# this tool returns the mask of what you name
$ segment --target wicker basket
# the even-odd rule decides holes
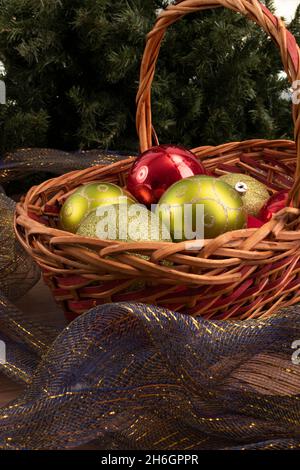
[[[97,180],[113,182],[125,187],[127,174],[133,162],[132,158],[112,165],[95,167],[81,171],[76,171],[48,181],[30,190],[24,199],[17,207],[15,228],[18,239],[41,267],[46,282],[65,311],[67,318],[71,319],[96,305],[121,301],[135,301],[159,305],[196,316],[201,315],[207,318],[234,319],[253,318],[270,315],[280,307],[288,306],[300,301],[300,194],[300,122],[299,105],[294,104],[295,142],[256,140],[239,143],[229,143],[216,147],[200,147],[193,150],[208,169],[218,174],[229,172],[244,172],[267,184],[271,191],[291,189],[288,206],[260,229],[246,229],[224,234],[213,240],[206,240],[202,249],[187,249],[186,243],[143,242],[130,244],[81,237],[58,229],[58,213],[66,197],[81,184]],[[292,82],[300,78],[300,52],[294,37],[286,29],[282,21],[274,16],[256,0],[185,0],[169,7],[161,13],[148,39],[141,68],[140,85],[137,97],[137,125],[141,150],[145,151],[153,145],[152,138],[155,133],[152,126],[151,107],[151,86],[161,43],[167,27],[188,13],[223,6],[247,16],[260,25],[279,47],[286,72]],[[136,256],[137,252],[150,258]]]

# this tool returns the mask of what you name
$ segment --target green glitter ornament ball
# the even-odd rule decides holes
[[[125,203],[129,205],[136,202],[133,196],[117,185],[110,183],[95,182],[80,186],[76,191],[67,198],[60,212],[60,222],[62,229],[75,233],[84,217],[90,212],[100,206],[106,205],[111,205]]]
[[[172,237],[175,242],[201,238],[212,239],[225,232],[242,229],[246,226],[247,216],[241,197],[231,186],[217,178],[199,175],[179,181],[172,185],[162,196],[156,209],[156,212],[166,226],[170,228],[170,232]],[[202,237],[198,236],[198,228],[202,226]],[[192,233],[195,232],[194,239]]]
[[[100,210],[94,210],[87,215],[82,221],[77,231],[77,235],[88,237],[115,240],[127,242],[150,241],[170,241],[172,240],[169,232],[160,220],[158,216],[150,211],[144,206],[137,204],[128,205],[120,204],[116,204],[112,206],[103,206]]]
[[[261,209],[264,205],[269,199],[270,195],[265,185],[254,178],[248,175],[240,174],[233,174],[222,175],[219,179],[224,182],[228,184],[237,191],[240,195],[242,199],[245,208],[248,214],[256,217],[259,213]]]
[[[82,221],[76,233],[81,236],[95,238],[116,240],[124,242],[147,241],[161,241],[172,242],[170,234],[156,215],[148,210],[145,206],[137,204],[129,206],[117,204],[116,205],[103,207],[101,210],[101,215],[99,215],[99,211],[95,210],[91,211]],[[125,293],[134,292],[145,288],[147,282],[142,279],[137,279],[128,288],[124,290]],[[130,251],[124,253],[149,261],[150,257],[140,253]],[[163,261],[162,265],[171,266],[171,262]],[[102,234],[103,228],[106,233]],[[115,226],[115,231],[111,229]]]

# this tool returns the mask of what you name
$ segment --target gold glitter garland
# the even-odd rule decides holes
[[[98,165],[107,165],[129,157],[123,156],[117,153],[111,153],[98,150],[71,152],[67,152],[51,149],[46,149],[30,148],[28,149],[20,149],[14,152],[9,153],[4,156],[0,163],[0,184],[23,178],[27,174],[41,172],[49,172],[55,174],[63,174],[70,171],[83,169]]]
[[[39,278],[40,274],[38,267],[31,259],[16,240],[15,238],[13,224],[15,205],[12,201],[3,194],[0,193],[0,289],[2,293],[12,300],[19,298],[24,294],[36,283]]]

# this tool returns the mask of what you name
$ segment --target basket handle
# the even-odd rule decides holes
[[[152,30],[148,35],[140,72],[140,82],[137,97],[137,107],[136,122],[141,152],[148,150],[153,144],[152,138],[156,136],[152,123],[151,102],[151,88],[161,44],[167,28],[187,14],[212,8],[226,7],[231,10],[241,13],[261,26],[280,49],[282,61],[291,84],[300,79],[300,50],[294,37],[286,28],[282,20],[276,17],[263,5],[257,0],[182,0],[174,4],[169,5],[158,17]],[[293,118],[295,126],[295,138],[297,153],[297,163],[294,186],[291,191],[290,198],[300,208],[300,104],[293,103]]]

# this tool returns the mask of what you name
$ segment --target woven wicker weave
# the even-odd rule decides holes
[[[294,104],[295,142],[258,140],[225,144],[217,147],[200,147],[193,150],[208,169],[214,170],[218,174],[234,171],[246,173],[267,184],[271,191],[290,189],[289,205],[260,229],[248,229],[226,233],[213,240],[206,240],[202,249],[190,249],[193,242],[177,243],[149,242],[128,244],[114,241],[84,238],[58,229],[58,215],[61,205],[69,194],[81,184],[97,180],[113,182],[126,187],[126,177],[134,159],[129,159],[112,165],[95,167],[85,170],[75,171],[51,180],[31,189],[17,208],[16,219],[16,236],[42,268],[45,280],[52,290],[55,298],[62,306],[69,319],[99,304],[120,301],[136,301],[160,305],[193,315],[202,315],[208,318],[236,319],[253,318],[270,315],[280,307],[288,306],[300,301],[300,185],[300,120],[299,105]],[[223,6],[243,14],[259,24],[280,48],[283,64],[291,82],[300,79],[300,52],[294,37],[286,29],[282,21],[274,16],[256,0],[185,0],[169,7],[161,13],[148,37],[141,69],[140,85],[137,97],[137,126],[142,152],[153,145],[152,136],[157,137],[152,125],[151,108],[151,88],[160,47],[166,28],[186,14],[201,10]],[[148,259],[136,255],[136,253],[147,255]]]

